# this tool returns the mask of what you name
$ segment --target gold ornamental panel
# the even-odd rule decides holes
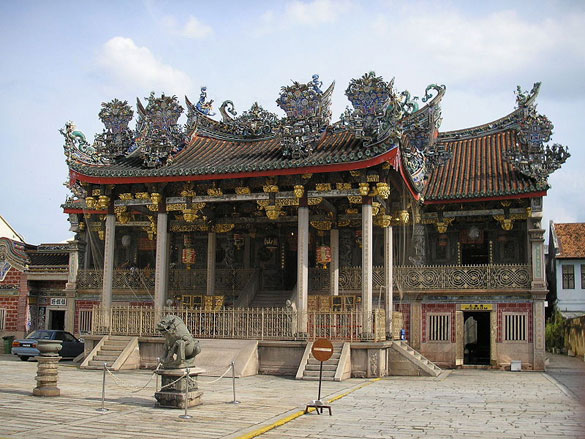
[[[320,231],[327,231],[331,230],[332,225],[332,221],[323,220],[325,221],[312,220],[314,221],[310,221],[311,226]]]
[[[229,232],[234,229],[235,225],[236,224],[216,224],[212,226],[212,228],[213,232],[218,233],[225,233]]]
[[[339,190],[351,190],[352,188],[351,183],[336,183],[336,189]]]
[[[323,200],[323,198],[321,197],[310,197],[312,198],[308,198],[308,204],[311,206],[317,205],[321,203]]]
[[[240,186],[235,188],[235,193],[239,195],[244,195],[252,193],[250,189],[251,188],[243,186],[245,187]]]

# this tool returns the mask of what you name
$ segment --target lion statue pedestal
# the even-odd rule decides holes
[[[196,368],[189,368],[189,378],[186,378],[186,369],[160,369],[155,372],[161,376],[161,390],[155,392],[156,406],[167,408],[185,408],[185,403],[187,403],[187,407],[192,407],[201,404],[201,397],[203,393],[198,390],[197,376],[205,371],[204,369],[195,367]],[[187,384],[188,386],[187,392],[184,391]]]
[[[193,338],[181,318],[174,315],[167,315],[158,323],[157,328],[165,337],[165,353],[161,360],[162,367],[155,372],[161,376],[161,388],[154,395],[157,402],[156,407],[182,408],[200,405],[202,392],[198,390],[197,376],[205,371],[194,366],[196,356],[201,350],[198,341]]]

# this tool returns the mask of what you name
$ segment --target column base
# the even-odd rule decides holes
[[[309,334],[306,332],[297,332],[295,335],[295,339],[299,339],[306,340],[309,338]]]
[[[387,332],[386,335],[386,340],[394,340],[394,338],[392,332]]]
[[[375,337],[373,333],[362,333],[360,336],[361,340],[364,341],[374,341],[375,339]]]

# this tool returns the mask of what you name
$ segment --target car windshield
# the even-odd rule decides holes
[[[52,334],[50,331],[42,330],[37,330],[30,334],[25,338],[30,339],[51,339]]]

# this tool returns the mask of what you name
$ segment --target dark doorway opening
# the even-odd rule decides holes
[[[64,330],[65,318],[65,311],[57,310],[50,310],[49,313],[50,313],[49,318],[49,328],[47,329],[56,330]]]
[[[464,312],[464,364],[477,365],[490,365],[490,312]]]
[[[472,244],[461,244],[461,261],[463,265],[472,265],[487,264],[490,262],[489,257],[489,246],[487,242],[482,243]]]

